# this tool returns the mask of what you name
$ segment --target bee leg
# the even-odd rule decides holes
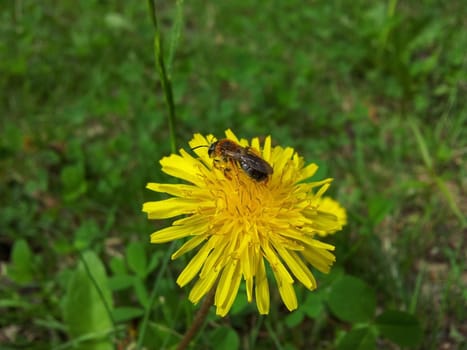
[[[224,163],[221,160],[217,159],[213,159],[213,167],[217,169],[222,170],[225,168],[222,163]]]
[[[230,173],[231,169],[232,168],[225,167],[224,170],[224,175],[228,180],[232,180],[232,177]]]
[[[218,159],[214,158],[213,161],[213,168],[223,171],[225,177],[230,180],[232,179],[231,174],[229,173],[231,170],[231,168],[226,165],[227,161],[226,161],[223,159]]]

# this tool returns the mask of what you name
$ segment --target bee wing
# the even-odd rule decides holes
[[[231,158],[235,160],[237,160],[241,157],[241,153],[240,153],[237,151],[233,151],[225,149],[221,151],[226,157]]]
[[[251,168],[258,171],[268,174],[272,174],[273,170],[271,166],[263,159],[249,148],[248,148],[246,154],[241,156],[241,161],[248,165]]]

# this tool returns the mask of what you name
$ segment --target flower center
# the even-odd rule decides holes
[[[217,210],[221,209],[224,213],[232,218],[241,219],[245,219],[255,221],[263,216],[264,211],[264,207],[269,204],[267,198],[271,197],[267,181],[259,182],[248,176],[243,170],[236,168],[232,168],[229,172],[227,177],[218,182],[217,195]]]

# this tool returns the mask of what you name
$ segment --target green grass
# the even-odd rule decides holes
[[[365,281],[376,295],[377,311],[400,310],[416,315],[424,336],[415,349],[436,349],[446,343],[457,349],[465,343],[466,267],[467,104],[466,91],[467,4],[461,1],[381,2],[367,1],[261,2],[253,1],[185,2],[178,39],[175,2],[156,4],[165,48],[164,53],[173,88],[177,117],[176,131],[179,147],[184,147],[194,132],[221,134],[229,127],[244,138],[271,134],[276,144],[294,146],[308,161],[320,164],[319,177],[334,177],[331,193],[349,210],[349,225],[331,241],[336,245],[337,264],[330,276],[318,276],[324,295],[334,279],[345,273]],[[169,245],[149,245],[149,233],[170,222],[148,222],[141,212],[142,202],[160,198],[144,189],[146,182],[172,181],[161,173],[158,160],[171,150],[166,104],[154,62],[153,27],[146,2],[113,2],[93,1],[69,3],[15,1],[3,6],[0,16],[0,81],[2,113],[0,120],[0,259],[2,266],[0,278],[0,345],[12,348],[69,348],[73,345],[66,300],[71,281],[80,282],[77,271],[86,271],[86,250],[97,254],[110,280],[115,326],[112,334],[118,343],[137,342],[130,330],[139,326],[160,267],[169,263],[157,283],[157,295],[144,341],[149,348],[168,348],[177,343],[197,310],[187,300],[188,288],[180,289],[174,281],[187,261],[166,261]],[[212,314],[193,348],[203,348],[226,339],[244,349],[334,349],[352,323],[341,321],[325,306],[316,315],[285,312],[277,294],[273,294],[270,315],[264,319],[240,297],[228,318],[220,319]],[[101,296],[89,296],[89,306],[106,313]],[[297,286],[298,299],[312,310],[309,294]],[[394,344],[383,338],[379,348],[393,348]]]

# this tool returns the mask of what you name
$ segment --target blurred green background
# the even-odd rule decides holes
[[[466,237],[467,67],[467,1],[453,1],[257,1],[240,1],[158,1],[156,7],[165,47],[164,55],[172,80],[177,117],[178,146],[188,149],[187,142],[194,132],[212,133],[221,137],[227,127],[244,138],[272,135],[274,144],[294,147],[308,161],[321,165],[317,178],[334,177],[330,193],[348,209],[349,223],[346,229],[327,241],[336,245],[337,264],[329,276],[317,275],[320,286],[315,294],[296,286],[301,306],[292,315],[285,311],[275,290],[269,317],[259,317],[254,305],[247,305],[242,292],[229,317],[220,320],[211,313],[208,324],[191,348],[258,349],[395,348],[406,345],[421,349],[457,349],[466,344]],[[138,341],[150,350],[174,347],[197,311],[187,300],[188,288],[180,289],[174,281],[187,261],[167,262],[167,251],[175,246],[149,244],[149,233],[171,222],[148,222],[141,211],[143,201],[163,198],[144,189],[147,182],[172,181],[160,172],[159,159],[170,153],[167,109],[154,62],[153,42],[154,32],[146,1],[103,1],[69,2],[16,0],[1,3],[0,39],[0,204],[0,347],[5,348],[130,348]],[[383,330],[381,312],[399,310],[411,315],[409,329],[421,334],[407,344]],[[336,298],[351,305],[362,287],[376,302],[362,318],[349,319],[335,311]],[[339,294],[339,283],[347,278],[349,290]],[[145,314],[150,316],[142,337],[141,326]],[[149,303],[157,280],[155,304]]]

